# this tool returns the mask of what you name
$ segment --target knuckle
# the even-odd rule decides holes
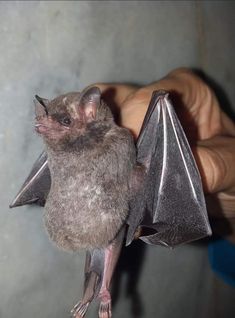
[[[205,157],[206,161],[204,167],[205,174],[206,178],[206,185],[208,189],[209,192],[217,192],[223,189],[225,185],[228,172],[227,166],[223,157],[220,153],[210,149],[206,149],[205,153]]]
[[[197,80],[199,79],[197,75],[190,69],[185,67],[181,67],[179,68],[178,68],[169,73],[170,76],[182,77],[186,77],[188,79],[192,79]]]

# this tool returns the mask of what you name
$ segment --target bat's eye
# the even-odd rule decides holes
[[[66,126],[70,126],[71,122],[71,119],[69,117],[65,117],[61,119],[60,122],[62,125]]]

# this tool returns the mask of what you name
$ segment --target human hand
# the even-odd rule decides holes
[[[163,89],[171,92],[171,96],[176,107],[176,111],[192,147],[193,152],[199,168],[205,193],[210,194],[208,197],[208,211],[211,216],[215,217],[219,217],[223,216],[230,219],[235,218],[235,125],[220,108],[218,101],[213,91],[196,75],[187,69],[181,68],[173,71],[162,79],[149,85],[140,88],[136,86],[117,84],[96,84],[101,90],[105,99],[110,103],[110,92],[114,93],[113,99],[118,108],[119,116],[119,124],[131,130],[136,139],[138,135],[153,91]]]

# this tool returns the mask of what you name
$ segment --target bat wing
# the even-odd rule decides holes
[[[138,227],[147,229],[148,235],[139,237],[146,243],[156,245],[158,244],[172,247],[182,243],[188,242],[202,238],[211,234],[211,230],[208,219],[200,176],[196,164],[186,137],[169,98],[168,93],[161,91],[159,92],[154,92],[137,142],[137,161],[144,166],[146,171],[142,187],[132,201],[130,215],[128,221],[129,226],[127,236],[127,245],[131,242]]]
[[[47,162],[47,155],[44,151],[39,157],[34,164],[32,169],[29,175],[23,184],[20,190],[13,201],[10,206],[11,208],[28,204],[34,203],[44,207],[45,202],[50,189],[51,181],[50,173]]]

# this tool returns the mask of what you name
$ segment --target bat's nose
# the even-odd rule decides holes
[[[44,133],[47,129],[47,127],[41,123],[35,123],[35,125],[34,126],[37,133]]]

